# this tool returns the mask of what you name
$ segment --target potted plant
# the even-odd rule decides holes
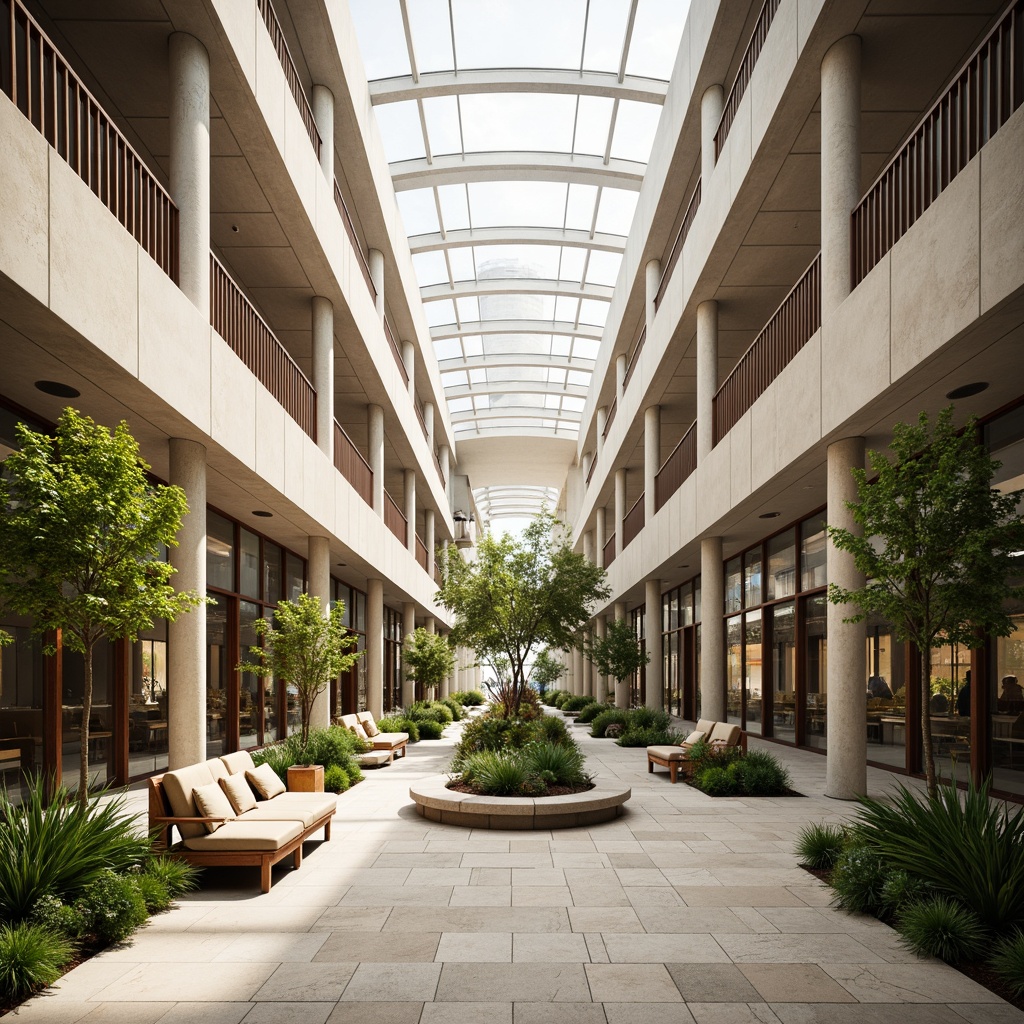
[[[269,619],[257,619],[253,627],[262,644],[249,648],[254,661],[240,664],[238,670],[277,678],[289,684],[299,705],[301,720],[301,749],[304,753],[308,745],[311,712],[317,697],[325,693],[332,680],[355,663],[362,653],[350,650],[359,640],[343,626],[344,603],[338,601],[325,617],[318,597],[301,593],[296,601],[284,600],[276,608],[273,624]],[[288,769],[288,790],[323,792],[323,766],[300,763]]]

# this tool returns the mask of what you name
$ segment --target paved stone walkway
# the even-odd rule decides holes
[[[1024,1020],[1024,1015],[941,962],[921,960],[903,950],[894,931],[872,919],[832,910],[827,890],[799,867],[791,849],[798,829],[809,821],[841,819],[852,807],[823,798],[825,758],[812,753],[771,747],[787,764],[804,799],[715,799],[646,771],[644,753],[582,738],[592,771],[630,783],[634,791],[625,817],[596,827],[547,833],[475,831],[429,823],[416,816],[408,799],[409,782],[445,768],[451,741],[418,743],[406,757],[341,797],[331,843],[310,843],[301,870],[276,869],[271,893],[260,896],[256,869],[209,871],[202,890],[151,922],[129,945],[103,953],[71,972],[50,992],[27,1003],[16,1019],[27,1022],[123,1022],[131,1024],[397,1024],[826,1024],[1005,1024]],[[894,777],[872,769],[869,785],[881,795]],[[143,811],[144,792],[132,795]]]

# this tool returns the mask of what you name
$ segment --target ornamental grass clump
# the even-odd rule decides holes
[[[56,981],[75,953],[74,942],[40,924],[25,922],[0,925],[0,1000],[5,1002],[21,1000],[35,991]]]
[[[594,701],[585,706],[579,713],[577,717],[577,722],[584,724],[592,723],[597,716],[605,711],[610,710],[610,705]]]
[[[1000,942],[990,960],[990,965],[999,978],[1008,988],[1014,997],[1024,997],[1024,930],[1018,930],[1008,938]]]
[[[598,714],[591,723],[591,736],[597,738],[606,738],[608,726],[617,725],[624,729],[629,719],[629,712],[621,709],[613,708]]]
[[[985,949],[985,931],[976,915],[961,904],[944,896],[934,896],[910,903],[900,914],[898,924],[902,943],[918,956],[933,956],[952,964],[976,960]]]
[[[797,838],[796,851],[803,864],[810,868],[818,870],[831,870],[845,846],[847,839],[846,831],[842,826],[825,823],[818,823],[807,826],[800,830]]]

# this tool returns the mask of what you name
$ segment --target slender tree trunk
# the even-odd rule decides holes
[[[89,641],[86,645],[83,657],[84,667],[84,675],[82,721],[80,733],[80,773],[78,795],[80,802],[85,805],[88,801],[89,781],[89,732],[93,692],[93,643]]]
[[[932,649],[929,644],[921,652],[921,712],[922,752],[925,770],[927,790],[929,797],[935,797],[937,789],[936,773],[932,738],[930,708],[931,696],[930,687],[931,653]]]

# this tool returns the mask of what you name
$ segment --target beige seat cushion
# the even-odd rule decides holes
[[[257,806],[257,801],[243,771],[227,776],[218,780],[219,784],[227,796],[236,814],[241,814]]]
[[[674,745],[653,745],[646,748],[649,756],[653,756],[672,761],[683,761],[687,759],[687,750],[680,746]]]
[[[694,730],[685,737],[684,743],[688,745],[695,743],[699,740],[706,738],[706,733],[700,730]]]
[[[214,780],[205,761],[165,773],[162,782],[163,790],[171,807],[172,817],[200,817],[192,793],[196,788],[211,784]],[[208,834],[203,824],[195,824],[179,824],[177,827],[183,840]]]
[[[719,722],[715,724],[709,737],[709,742],[714,743],[720,743],[726,746],[734,746],[738,744],[741,736],[741,730],[738,725]]]
[[[361,723],[357,722],[352,726],[350,727],[350,731],[354,733],[358,738],[364,741],[368,741],[369,737],[365,729]]]
[[[299,836],[304,828],[298,820],[236,820],[226,823],[213,834],[204,834],[187,839],[184,844],[187,849],[196,851],[269,852],[276,851]]]
[[[245,775],[247,780],[256,792],[257,796],[265,800],[273,799],[285,793],[287,788],[269,764],[264,763],[252,770],[246,770]]]
[[[209,769],[214,780],[218,781],[223,778],[227,778],[230,773],[220,757],[216,757],[208,759],[204,762]]]
[[[358,722],[362,725],[368,737],[372,738],[378,735],[380,732],[375,722],[373,714],[367,711],[357,713],[356,717]]]
[[[337,797],[333,794],[327,795],[328,799],[323,800],[319,803],[291,801],[284,800],[287,795],[260,803],[235,820],[242,821],[300,821],[303,828],[308,828],[326,813],[336,811]]]
[[[223,755],[220,759],[229,775],[252,770],[256,767],[252,759],[251,753],[247,749]]]
[[[385,749],[381,749],[353,755],[356,761],[361,766],[367,766],[371,767],[389,764],[393,756],[391,750]]]
[[[374,749],[391,750],[409,741],[409,734],[403,732],[389,733],[379,733],[371,739]]]
[[[315,817],[319,817],[329,811],[333,812],[337,810],[337,794],[327,793],[286,792],[275,798],[272,802],[273,806],[286,813],[291,807],[309,809],[315,812]]]
[[[217,781],[196,788],[193,792],[193,799],[201,817],[221,818],[226,821],[209,821],[203,823],[208,833],[214,833],[227,821],[232,820],[237,816],[227,796]]]
[[[699,719],[696,724],[695,729],[704,733],[706,737],[712,730],[714,728],[715,722],[712,720]]]
[[[347,714],[340,717],[340,721],[341,725],[351,730],[355,725],[359,724],[357,714]]]

